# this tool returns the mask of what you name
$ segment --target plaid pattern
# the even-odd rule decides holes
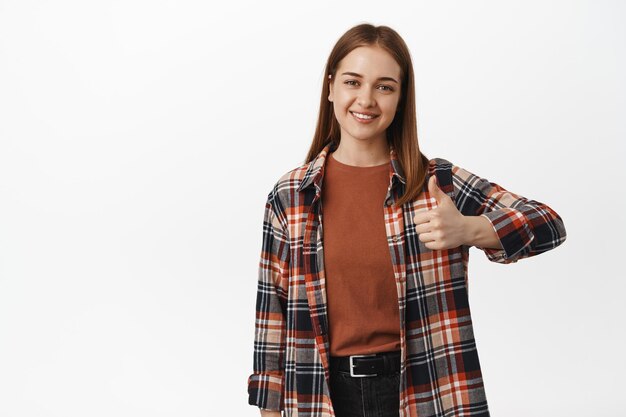
[[[335,415],[329,393],[329,343],[323,258],[322,210],[320,197],[324,164],[331,147],[329,143],[314,160],[284,174],[269,193],[265,208],[256,308],[253,372],[248,378],[248,403],[264,409],[283,410],[286,417],[329,417]],[[489,416],[488,408],[474,336],[468,298],[468,269],[469,247],[464,245],[450,250],[430,250],[420,241],[414,229],[413,217],[421,209],[435,207],[435,199],[430,197],[426,183],[423,192],[417,200],[396,208],[391,205],[404,190],[405,179],[395,153],[391,147],[390,182],[384,208],[385,224],[398,294],[401,336],[401,376],[400,417],[432,417]],[[490,220],[502,244],[502,249],[480,248],[490,261],[507,264],[553,249],[565,240],[566,232],[561,217],[547,205],[515,194],[441,158],[434,158],[429,161],[428,176],[437,175],[439,187],[452,198],[461,213],[470,216],[481,215]]]

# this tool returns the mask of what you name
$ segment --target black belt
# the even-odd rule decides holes
[[[330,356],[330,365],[331,369],[335,369],[340,371],[349,372],[352,377],[363,377],[390,374],[399,371],[401,366],[401,353],[398,349],[397,351],[375,353],[373,354],[344,356],[339,357],[335,356]]]

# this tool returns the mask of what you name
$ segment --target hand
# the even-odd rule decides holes
[[[451,198],[440,189],[436,182],[436,176],[432,175],[428,182],[428,191],[431,197],[435,198],[438,207],[429,210],[425,209],[414,216],[415,230],[418,234],[420,241],[424,242],[425,246],[432,250],[442,250],[455,248],[464,244],[466,239],[467,229],[467,224],[465,216],[459,212]]]

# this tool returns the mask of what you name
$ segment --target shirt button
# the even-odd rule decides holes
[[[398,239],[398,236],[393,236],[392,239],[394,242],[398,241],[399,237]]]

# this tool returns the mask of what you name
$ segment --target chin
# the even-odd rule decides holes
[[[383,132],[375,132],[371,134],[353,134],[349,132],[347,133],[355,139],[358,140],[366,141],[371,140],[384,134],[384,130]]]

